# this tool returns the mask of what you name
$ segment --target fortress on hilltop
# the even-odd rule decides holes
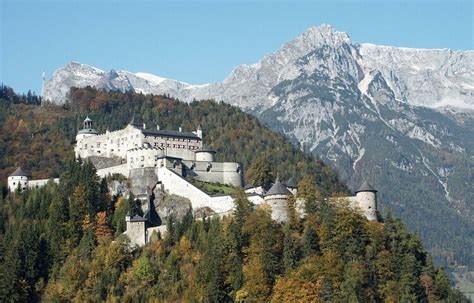
[[[126,195],[131,192],[141,201],[144,214],[125,217],[127,229],[125,233],[130,239],[133,245],[143,245],[150,241],[150,237],[154,231],[164,232],[166,228],[162,216],[166,216],[164,212],[156,211],[161,208],[156,201],[160,198],[160,204],[165,197],[175,197],[192,209],[195,215],[219,216],[230,215],[234,208],[234,198],[229,194],[210,194],[198,185],[200,183],[242,188],[244,185],[242,164],[234,162],[216,162],[216,151],[203,146],[203,131],[199,126],[193,132],[165,130],[161,130],[159,126],[150,129],[143,123],[138,123],[133,119],[124,129],[100,134],[94,130],[92,120],[86,116],[82,129],[77,132],[74,150],[76,158],[88,159],[94,164],[100,177],[118,174],[128,178],[130,188]],[[281,182],[279,176],[269,189],[258,186],[246,186],[245,190],[248,200],[256,206],[267,205],[271,210],[273,219],[280,222],[287,221],[287,205],[289,197],[297,195],[297,186],[292,182]],[[365,181],[354,196],[339,198],[348,201],[349,205],[370,220],[378,220],[377,201],[376,190]],[[49,180],[31,180],[29,174],[19,167],[8,178],[8,187],[11,192],[45,185]],[[304,201],[296,198],[296,209],[300,216],[304,216]],[[175,210],[180,208],[176,199],[171,204],[166,206],[165,210]],[[57,184],[60,179],[53,179]]]

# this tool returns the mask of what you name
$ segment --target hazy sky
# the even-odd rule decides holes
[[[274,51],[312,25],[329,24],[339,31],[346,31],[354,41],[407,47],[430,48],[473,49],[473,1],[383,1],[199,1],[70,1],[20,1],[0,0],[0,81],[20,92],[25,92],[30,89],[40,93],[42,70],[48,79],[55,70],[73,60],[107,70],[113,69],[145,72],[196,84],[223,80],[237,64],[257,62],[264,54]]]

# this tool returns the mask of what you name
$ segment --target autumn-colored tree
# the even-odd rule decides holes
[[[96,229],[95,233],[97,241],[100,242],[107,239],[110,239],[112,235],[112,231],[108,224],[107,213],[104,211],[102,211],[97,213],[96,218]]]
[[[262,186],[268,188],[274,180],[274,173],[272,167],[272,165],[266,156],[261,156],[256,158],[249,167],[246,172],[246,180],[250,183],[255,186]]]

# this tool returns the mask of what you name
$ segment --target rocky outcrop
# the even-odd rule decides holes
[[[154,203],[156,210],[162,222],[165,226],[171,216],[176,220],[181,220],[191,207],[191,203],[190,200],[176,195],[170,195],[164,192],[157,188],[155,188],[154,193],[155,198]]]

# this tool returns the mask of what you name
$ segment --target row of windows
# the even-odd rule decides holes
[[[169,138],[170,137],[153,137],[155,141],[156,140],[173,141],[184,142],[193,143],[197,143],[200,141],[197,139],[189,139],[173,137]],[[145,136],[145,138],[148,138],[148,136]]]

